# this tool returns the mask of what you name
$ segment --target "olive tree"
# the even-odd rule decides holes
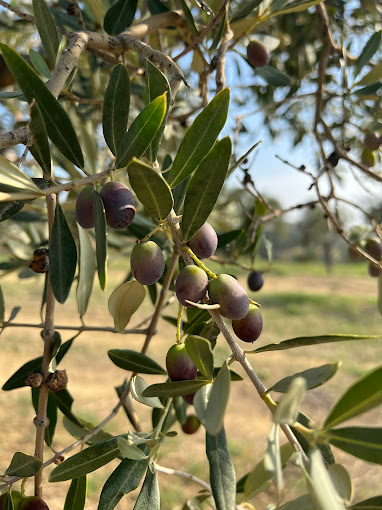
[[[45,484],[71,480],[64,510],[85,508],[88,475],[108,463],[111,472],[99,495],[98,510],[112,510],[126,494],[138,488],[134,510],[161,508],[157,472],[182,476],[203,488],[183,508],[254,509],[249,500],[272,480],[281,494],[284,486],[283,470],[287,463],[295,463],[306,482],[306,493],[284,505],[269,497],[268,508],[313,508],[317,509],[382,508],[382,495],[356,505],[351,502],[351,480],[345,469],[335,461],[331,445],[368,462],[381,464],[382,428],[343,424],[380,404],[382,391],[382,366],[376,366],[339,396],[321,428],[299,408],[305,392],[326,382],[336,373],[339,363],[329,363],[287,376],[267,389],[250,363],[251,354],[339,342],[367,341],[370,335],[332,334],[294,338],[244,351],[239,340],[251,343],[261,335],[263,325],[260,304],[250,299],[245,288],[229,274],[212,272],[209,260],[233,263],[250,270],[249,287],[258,291],[263,282],[254,265],[264,225],[289,211],[318,205],[332,228],[348,245],[353,254],[364,258],[382,290],[381,264],[382,250],[380,223],[358,203],[341,192],[347,173],[376,195],[382,178],[374,166],[381,161],[382,124],[376,116],[381,105],[382,69],[379,63],[381,32],[376,29],[381,12],[379,3],[305,0],[200,1],[142,0],[51,2],[33,0],[31,4],[2,2],[0,81],[3,117],[0,138],[0,230],[11,255],[0,264],[3,274],[16,270],[24,276],[46,279],[41,302],[42,319],[30,324],[16,322],[17,308],[5,316],[6,296],[0,295],[0,319],[4,337],[13,327],[40,328],[44,347],[40,357],[26,362],[2,384],[5,392],[30,385],[35,413],[35,451],[15,452],[0,479],[0,508],[32,510],[48,508],[42,497]],[[75,412],[66,369],[57,368],[84,331],[105,331],[142,337],[142,350],[110,349],[104,354],[127,375],[112,411],[98,424],[92,427]],[[248,118],[260,112],[271,135],[287,131],[296,145],[311,137],[309,161],[302,165],[284,161],[294,171],[306,173],[316,199],[283,210],[266,200],[259,192],[251,168],[251,154],[260,148]],[[238,481],[229,451],[223,422],[231,383],[240,384],[241,377],[230,368],[239,363],[273,419],[265,457]],[[188,434],[203,426],[210,481],[161,466],[161,444],[172,440],[176,421]],[[241,224],[233,224],[218,236],[208,220],[216,205],[223,216],[230,202],[217,204],[222,188],[234,171],[240,176],[243,191],[253,204]],[[165,326],[173,337],[164,367],[147,354],[164,309],[175,293],[179,314]],[[109,295],[108,308],[115,327],[93,327],[89,305],[94,280]],[[131,273],[111,292],[107,285],[108,251],[127,253]],[[55,303],[65,304],[74,282],[81,326],[56,325]],[[58,414],[75,440],[61,451],[47,456],[44,444],[53,447]],[[354,226],[347,233],[337,209],[342,203],[364,213],[367,224]],[[154,308],[147,323],[127,328],[148,293]],[[122,408],[127,412],[128,426],[116,436],[102,430]],[[152,430],[142,430],[135,408],[137,402],[152,409]],[[220,367],[213,361],[216,342],[227,342],[232,354]],[[75,336],[62,344],[60,330],[75,330]],[[34,478],[34,496],[26,496],[28,478]],[[144,374],[157,375],[158,383],[147,385]],[[234,77],[227,87],[226,68],[235,69]],[[240,154],[250,132],[252,140]],[[279,434],[287,439],[280,447]],[[269,256],[272,247],[264,240]]]

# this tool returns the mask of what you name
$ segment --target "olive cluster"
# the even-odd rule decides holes
[[[134,197],[130,189],[123,183],[115,181],[110,181],[103,186],[100,193],[104,206],[107,224],[110,228],[117,229],[125,229],[130,225],[134,218],[136,210]],[[81,227],[88,229],[94,227],[93,206],[93,186],[86,186],[81,191],[77,199],[76,206],[77,221]]]
[[[40,498],[36,496],[23,497],[19,491],[12,490],[11,497],[14,510],[49,510],[49,508],[45,502]],[[6,502],[7,494],[5,493],[0,496],[0,510],[4,510]]]
[[[382,144],[382,135],[375,132],[368,132],[364,139],[364,148],[361,155],[361,162],[369,168],[374,166],[376,163],[376,152]]]

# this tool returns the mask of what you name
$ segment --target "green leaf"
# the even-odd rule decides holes
[[[210,469],[210,482],[213,496],[217,510],[235,510],[236,506],[236,480],[234,468],[228,450],[224,426],[217,435],[212,436],[206,432],[206,451]]]
[[[220,431],[223,426],[224,414],[228,402],[230,389],[230,372],[227,363],[224,363],[215,380],[212,387],[204,417],[204,425],[209,435],[215,435]]]
[[[134,445],[130,444],[128,440],[124,438],[120,437],[118,437],[117,442],[122,457],[127,458],[134,460],[141,460],[149,458],[147,457],[141,449]]]
[[[382,508],[382,496],[376,496],[363,501],[359,502],[354,505],[350,506],[350,510],[381,510]]]
[[[317,507],[313,504],[311,496],[308,494],[303,494],[303,495],[291,501],[289,501],[278,508],[278,510],[302,510],[300,509],[309,510],[317,510]]]
[[[0,202],[0,222],[5,221],[10,218],[17,214],[17,213],[21,211],[25,204],[25,202],[23,201],[12,201],[10,202]]]
[[[59,303],[64,303],[68,297],[76,269],[77,255],[76,246],[72,235],[67,223],[63,211],[57,201],[49,248],[49,275],[50,281],[54,295]]]
[[[327,432],[328,439],[331,444],[356,457],[376,464],[382,464],[382,428],[378,427],[346,427],[348,428],[332,429]]]
[[[13,457],[9,466],[5,472],[6,476],[16,476],[24,478],[34,476],[40,469],[42,464],[41,460],[33,456],[20,452],[16,452]]]
[[[257,463],[253,470],[243,477],[244,479],[239,480],[238,483],[237,492],[243,492],[242,501],[247,501],[263,489],[265,485],[273,476],[272,472],[266,469],[265,464],[265,457],[259,462]],[[290,443],[286,443],[280,447],[281,466],[284,468],[289,459],[294,452],[294,450]],[[243,485],[242,491],[238,488]]]
[[[188,355],[191,359],[197,368],[205,378],[211,381],[213,377],[214,364],[214,360],[210,342],[206,339],[196,335],[189,335],[185,341],[186,350]]]
[[[51,157],[46,127],[38,104],[35,102],[30,109],[30,115],[31,119],[29,123],[29,128],[33,138],[33,144],[28,148],[33,156],[42,169],[44,175],[47,179],[51,179]]]
[[[341,363],[342,362],[334,362],[302,371],[290,376],[288,376],[282,379],[269,388],[267,392],[273,391],[285,393],[289,390],[291,383],[295,378],[300,377],[304,378],[306,382],[306,390],[312,389],[317,387],[321,385],[327,381],[334,376]]]
[[[157,67],[148,60],[146,60],[145,71],[147,94],[148,103],[152,101],[159,96],[167,93],[166,111],[164,119],[158,131],[148,149],[146,155],[148,160],[152,163],[156,160],[159,150],[161,141],[167,121],[168,111],[171,99],[170,86],[166,77]]]
[[[108,355],[112,362],[120,368],[134,372],[140,373],[162,375],[166,375],[167,373],[162,367],[153,360],[144,354],[139,353],[135,351],[126,349],[112,349],[108,351]],[[153,395],[143,395],[146,396],[155,396]]]
[[[152,471],[150,467],[147,470],[145,478],[140,492],[134,506],[133,510],[160,510],[160,494],[156,471],[154,466],[152,466]]]
[[[153,168],[133,158],[132,162],[127,166],[127,170],[129,177],[130,183],[139,200],[148,212],[157,219],[162,220],[166,218],[173,206],[173,199],[171,191],[167,183],[160,174],[156,172]]]
[[[4,508],[4,510],[14,510],[14,502],[10,492],[6,496]]]
[[[5,383],[2,388],[4,391],[8,391],[19,388],[25,386],[25,380],[32,372],[36,372],[41,371],[42,367],[42,356],[27,362],[14,373]],[[57,364],[61,361],[72,345],[73,339],[72,339],[65,342],[61,347],[56,357]]]
[[[87,479],[86,475],[72,480],[65,500],[64,509],[62,510],[84,510],[86,502],[87,492]]]
[[[117,149],[116,168],[126,167],[133,157],[140,159],[146,151],[152,142],[162,123],[164,118],[167,106],[167,94],[163,94],[155,99],[141,111],[131,125],[129,129],[122,139]]]
[[[72,405],[73,403],[73,399],[67,389],[55,392],[52,392],[51,395],[56,401],[58,407],[64,415],[66,417],[72,422],[78,426],[82,428],[82,422],[78,420],[71,410]]]
[[[163,409],[164,407],[159,398],[155,397],[143,397],[142,393],[148,386],[142,377],[136,376],[132,378],[130,385],[130,391],[133,398],[139,402],[143,404],[151,407]]]
[[[114,471],[107,480],[102,490],[97,510],[113,510],[124,495],[137,488],[147,468],[148,462],[147,460],[135,461],[128,459],[124,459]]]
[[[54,65],[59,46],[59,41],[57,29],[52,15],[47,5],[44,0],[33,0],[32,3],[36,26],[40,36],[42,44],[51,63]]]
[[[301,377],[296,377],[291,383],[287,393],[286,393],[278,404],[273,417],[275,423],[293,425],[296,421],[298,416],[299,408],[305,393],[306,387],[305,379]]]
[[[135,280],[133,281],[125,282],[115,289],[108,300],[108,308],[110,313],[114,320],[114,325],[118,332],[122,332],[130,320],[132,316],[138,309],[144,300],[146,293],[145,287]]]
[[[226,121],[228,110],[230,93],[228,87],[217,94],[214,98],[200,114],[196,118],[183,139],[181,143],[169,174],[168,181],[171,188],[175,187],[197,168],[202,161],[213,146],[218,136]]]
[[[193,405],[196,413],[201,423],[204,423],[206,411],[210,397],[213,385],[212,383],[208,383],[196,391],[193,401]]]
[[[378,50],[381,43],[382,31],[378,31],[373,34],[369,39],[363,49],[361,53],[357,59],[355,63],[355,76],[357,76],[362,69],[370,60]]]
[[[131,25],[134,20],[138,2],[138,0],[119,0],[114,4],[112,5],[106,13],[104,19],[103,27],[106,33],[110,35],[118,35]]]
[[[280,447],[279,440],[279,428],[277,424],[274,424],[268,437],[267,442],[267,449],[264,456],[264,467],[267,472],[271,474],[275,481],[279,493],[283,490],[284,486],[283,476],[282,471],[282,463]]]
[[[101,289],[105,291],[107,284],[107,259],[108,255],[107,244],[107,228],[105,211],[102,199],[99,193],[94,190],[92,195],[93,201],[93,215],[95,228],[96,248],[97,271]]]
[[[32,180],[17,167],[1,155],[0,156],[0,169],[1,191],[6,190],[17,192],[19,190],[25,192],[25,197],[26,199],[44,195]]]
[[[232,146],[230,138],[226,137],[215,144],[215,145],[200,164],[192,178],[187,189],[184,204],[184,208],[182,220],[182,235],[187,242],[200,228],[204,224],[214,207],[226,178],[231,155]]]
[[[355,85],[360,86],[364,86],[371,85],[381,80],[382,78],[382,64],[377,64],[372,68],[370,72],[365,75],[362,79],[355,84]]]
[[[328,471],[332,482],[337,492],[342,499],[347,503],[348,503],[353,499],[354,489],[352,481],[350,476],[348,472],[343,465],[334,463],[328,467]]]
[[[345,506],[340,500],[323,461],[319,448],[314,448],[309,452],[310,470],[310,478],[307,478],[308,489],[316,510],[345,510]]]
[[[84,163],[82,151],[69,117],[63,108],[47,87],[41,80],[32,68],[18,53],[8,46],[0,43],[0,48],[7,65],[10,70],[19,84],[29,104],[35,99],[40,109],[46,125],[48,135],[52,141],[65,157],[80,168],[84,168]]]
[[[305,10],[320,3],[320,0],[298,0],[290,2],[282,2],[280,7],[280,2],[277,2],[277,0],[272,1],[272,8],[270,13],[265,19],[273,17],[296,12],[300,12]],[[278,5],[277,9],[273,9],[273,5]],[[287,4],[285,8],[281,6],[285,6],[283,5]]]
[[[334,334],[305,337],[299,337],[286,340],[276,344],[274,343],[263,346],[251,352],[256,353],[274,351],[289,349],[299,347],[329,343],[335,343],[345,341],[361,340],[381,338],[381,335],[356,335]]]
[[[83,438],[89,431],[95,428],[95,424],[90,423],[81,421],[77,423],[73,422],[65,415],[63,419],[63,424],[68,433],[77,439]],[[91,445],[112,438],[113,436],[101,429],[93,436],[86,441],[86,444]]]
[[[32,49],[30,49],[29,52],[29,56],[31,63],[37,72],[41,75],[49,79],[51,75],[51,73],[48,66],[43,58],[39,53]]]
[[[327,430],[349,419],[359,415],[377,406],[382,403],[382,366],[365,375],[357,381],[346,391],[335,405],[325,421],[324,426]]]
[[[143,392],[143,397],[166,397],[183,396],[187,395],[196,391],[203,386],[209,382],[205,380],[196,379],[196,380],[178,381],[155,384],[148,386]]]
[[[104,98],[102,124],[104,137],[107,144],[113,154],[117,155],[117,148],[121,141],[127,129],[130,101],[130,84],[129,75],[124,64],[120,63],[115,66],[111,74]]]
[[[81,477],[96,470],[102,466],[110,462],[119,455],[119,450],[116,437],[97,443],[81,451],[69,458],[59,465],[50,473],[49,482],[56,482],[68,480]]]
[[[290,86],[291,84],[289,77],[284,74],[277,69],[269,65],[262,67],[256,67],[256,73],[260,76],[270,85],[274,87],[281,87]]]
[[[81,318],[85,315],[88,307],[89,301],[92,291],[94,278],[94,274],[96,269],[95,263],[95,259],[92,246],[88,232],[77,224],[79,236],[79,274],[77,290],[76,294],[78,310]]]

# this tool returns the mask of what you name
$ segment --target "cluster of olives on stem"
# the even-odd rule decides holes
[[[104,205],[107,225],[111,228],[119,230],[127,228],[132,222],[134,218],[136,210],[134,197],[130,189],[123,183],[115,181],[109,181],[101,188],[100,195]],[[80,226],[86,229],[94,227],[93,206],[93,199],[92,195],[94,187],[87,186],[82,189],[77,198],[76,207],[77,220]]]
[[[382,143],[382,135],[374,132],[367,132],[364,141],[364,148],[361,155],[361,160],[362,164],[363,164],[369,168],[373,167],[376,163],[376,156],[375,151],[378,150]]]
[[[11,496],[14,510],[49,510],[48,505],[40,498],[36,496],[23,497],[19,491],[12,491]],[[0,495],[0,510],[4,510],[7,496],[7,493],[3,493],[5,494]]]

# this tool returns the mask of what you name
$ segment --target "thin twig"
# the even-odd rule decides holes
[[[233,32],[230,28],[228,18],[227,16],[225,23],[224,31],[217,54],[214,60],[216,67],[216,74],[215,78],[216,86],[216,93],[217,93],[224,89],[226,85],[225,72],[225,59],[229,44],[229,43],[233,37]],[[228,6],[226,6],[226,11],[228,10]]]
[[[91,331],[98,332],[106,332],[122,334],[147,334],[148,328],[142,329],[136,328],[130,329],[126,329],[119,331],[113,327],[100,327],[83,325],[81,326],[73,326],[55,325],[55,330],[63,330],[83,332]],[[0,325],[0,329],[4,329],[10,327],[34,328],[41,329],[44,327],[44,324],[22,323],[9,322],[5,322]]]
[[[0,5],[15,14],[19,17],[27,21],[34,22],[34,16],[33,16],[29,14],[25,13],[19,9],[18,9],[7,2],[2,0],[0,0]]]

